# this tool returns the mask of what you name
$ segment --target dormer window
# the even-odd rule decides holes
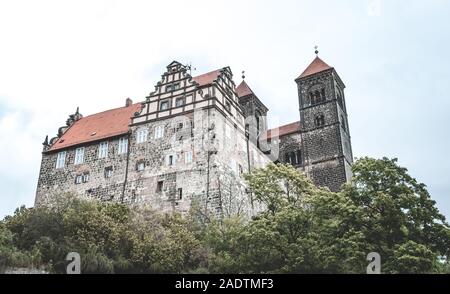
[[[160,106],[160,111],[164,111],[168,109],[169,109],[169,101],[167,100],[163,101],[161,101]]]

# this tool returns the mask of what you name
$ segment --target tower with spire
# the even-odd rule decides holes
[[[329,187],[333,191],[339,191],[342,185],[351,179],[352,152],[351,141],[344,92],[345,86],[335,69],[321,59],[316,48],[316,57],[313,61],[296,80],[298,90],[301,131],[301,152],[303,156],[303,169],[317,185]]]
[[[239,103],[244,113],[245,121],[245,125],[250,141],[257,145],[261,149],[265,149],[262,151],[267,151],[267,147],[261,145],[259,140],[261,136],[266,133],[267,129],[267,115],[268,109],[256,95],[246,82],[245,79],[245,72],[243,72],[242,81],[236,89],[236,93],[239,98]]]

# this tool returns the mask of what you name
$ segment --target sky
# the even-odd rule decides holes
[[[381,0],[312,1],[288,0],[266,1],[262,0],[156,1],[44,1],[0,0],[0,189],[0,219],[10,214],[20,205],[33,206],[43,143],[46,135],[53,137],[78,106],[83,116],[123,106],[127,97],[140,102],[151,92],[168,64],[174,60],[195,66],[194,75],[227,66],[232,67],[235,83],[240,83],[242,70],[246,71],[246,81],[269,109],[269,128],[299,120],[296,85],[294,81],[314,58],[314,46],[318,44],[321,58],[335,68],[347,86],[346,99],[354,156],[389,157],[398,158],[401,165],[407,167],[411,175],[426,184],[440,211],[450,218],[450,140],[449,136],[450,116],[450,20],[450,1],[442,0],[419,1]]]

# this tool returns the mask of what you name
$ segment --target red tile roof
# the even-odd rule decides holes
[[[243,97],[250,95],[254,95],[253,91],[250,88],[245,81],[242,81],[240,85],[236,88],[236,93],[240,98]]]
[[[141,103],[137,103],[126,107],[117,108],[84,117],[74,123],[52,146],[49,151],[57,150],[77,145],[125,134],[129,131],[129,125],[131,122],[131,117],[141,109]]]
[[[304,71],[297,79],[303,78],[329,69],[332,69],[332,67],[331,67],[318,57],[316,57],[313,61]]]
[[[277,128],[267,130],[265,134],[261,135],[260,139],[264,140],[268,140],[273,138],[280,137],[294,133],[299,132],[301,128],[301,125],[300,121],[298,121],[293,123],[281,126]]]
[[[211,84],[214,80],[218,79],[217,78],[221,73],[222,69],[218,69],[211,72],[200,75],[192,78],[193,80],[199,84],[199,86],[203,86]]]

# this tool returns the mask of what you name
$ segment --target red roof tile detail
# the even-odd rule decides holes
[[[129,125],[131,122],[131,117],[141,109],[141,103],[137,103],[130,106],[110,110],[84,117],[74,123],[52,146],[49,151],[57,150],[73,146],[98,140],[105,139],[120,135],[125,134],[129,131]]]
[[[254,95],[254,93],[250,88],[245,81],[242,81],[240,85],[236,88],[236,93],[240,98],[243,97],[250,95]]]
[[[298,78],[298,79],[306,77],[332,68],[333,67],[331,67],[318,57],[316,57],[313,61]]]
[[[203,86],[211,84],[215,80],[216,80],[221,73],[222,69],[218,69],[220,70],[217,70],[207,73],[191,78],[200,85],[198,86]]]
[[[281,126],[277,128],[271,129],[266,131],[266,133],[260,136],[262,137],[259,137],[263,140],[269,140],[273,138],[280,137],[294,133],[299,132],[301,128],[301,125],[300,121],[298,121],[293,123]]]

